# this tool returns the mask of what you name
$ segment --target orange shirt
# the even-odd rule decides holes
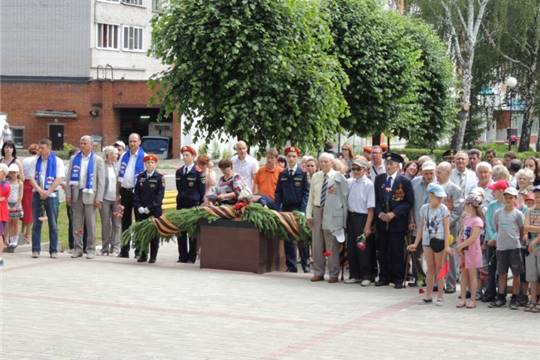
[[[263,195],[267,196],[273,200],[274,200],[275,196],[275,192],[280,173],[283,171],[283,168],[277,165],[276,165],[273,170],[269,170],[266,166],[261,167],[256,173],[254,182],[257,186],[257,193]]]

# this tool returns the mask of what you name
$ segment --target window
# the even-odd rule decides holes
[[[152,0],[152,10],[155,12],[160,12],[162,10],[163,4],[166,1],[164,0]]]
[[[11,128],[12,132],[13,140],[15,144],[16,148],[22,148],[24,147],[23,138],[23,128],[12,128],[14,127]]]
[[[143,28],[139,27],[129,26],[123,26],[123,49],[126,50],[139,51],[143,51]]]
[[[119,36],[118,31],[119,25],[102,24],[98,24],[97,33],[97,47],[105,49],[119,49],[118,42],[118,38]]]
[[[134,5],[143,6],[143,0],[122,0],[122,3],[130,5]]]

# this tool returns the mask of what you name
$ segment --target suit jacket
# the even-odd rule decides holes
[[[331,192],[327,191],[326,196],[325,205],[323,209],[322,229],[334,232],[340,229],[344,229],[346,224],[347,207],[348,205],[347,200],[349,187],[345,177],[340,173],[336,173],[333,179],[328,182],[327,189],[329,190],[333,188],[336,190]],[[315,187],[310,187],[310,194],[308,200],[308,204],[306,208],[306,214],[308,218],[312,218],[313,202],[314,197],[312,193]],[[312,182],[318,182],[325,175],[321,170],[313,175]]]
[[[94,170],[93,193],[83,192],[83,204],[88,205],[92,204],[96,201],[102,202],[103,200],[105,189],[105,182],[106,178],[105,171],[105,165],[104,161],[101,157],[94,153]],[[80,189],[78,185],[68,185],[71,177],[71,171],[75,155],[71,157],[69,164],[69,169],[66,178],[67,185],[66,197],[71,198],[72,203],[78,200]]]
[[[389,223],[388,232],[407,232],[409,221],[409,214],[414,205],[414,193],[412,187],[411,181],[403,175],[398,174],[393,182],[391,191],[387,192],[385,185],[387,174],[380,174],[375,179],[375,202],[376,200],[375,212],[376,224],[380,227],[386,227],[386,223],[378,218],[380,213],[392,212],[397,216]]]
[[[289,169],[285,169],[280,173],[276,187],[274,204],[282,211],[286,211],[297,210],[305,213],[309,194],[309,185],[307,173],[303,171],[299,165],[298,165],[294,174],[290,177]]]

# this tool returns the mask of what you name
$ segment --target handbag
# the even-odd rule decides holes
[[[427,219],[426,219],[428,226],[428,231],[430,239],[429,245],[432,251],[436,253],[440,253],[443,249],[444,251],[445,243],[444,239],[439,239],[430,235],[432,235],[431,230],[429,226],[429,206],[428,204],[427,213]]]

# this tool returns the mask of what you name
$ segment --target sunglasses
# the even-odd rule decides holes
[[[352,167],[351,170],[357,172],[361,171],[363,168],[357,167]]]

